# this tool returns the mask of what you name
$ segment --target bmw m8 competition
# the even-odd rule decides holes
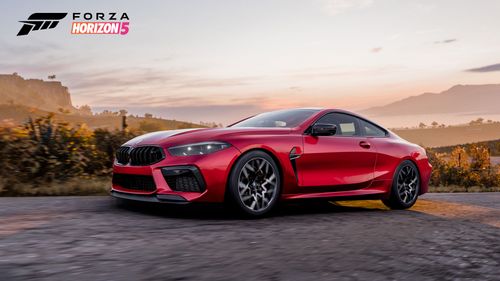
[[[243,120],[224,128],[207,128],[164,131],[149,133],[130,140],[118,149],[114,165],[111,194],[117,198],[150,202],[186,204],[192,202],[227,202],[243,213],[252,216],[261,216],[271,211],[278,201],[314,198],[345,199],[368,198],[380,199],[389,207],[395,209],[410,208],[421,194],[427,192],[431,169],[425,150],[420,146],[407,142],[388,130],[363,117],[347,111],[335,109],[312,109],[307,108],[267,112]]]

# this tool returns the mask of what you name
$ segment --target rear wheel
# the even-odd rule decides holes
[[[409,208],[414,205],[417,199],[419,193],[420,185],[420,178],[418,169],[414,163],[408,160],[405,160],[399,165],[394,174],[394,176],[391,191],[389,198],[382,200],[384,204],[392,209],[405,209]]]
[[[238,210],[247,215],[256,217],[261,216],[271,211],[276,204],[280,191],[280,173],[277,165],[270,155],[261,151],[252,151],[240,158],[235,164],[231,172],[228,189],[229,199]]]

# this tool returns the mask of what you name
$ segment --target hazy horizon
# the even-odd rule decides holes
[[[87,104],[96,109],[125,108],[132,112],[150,112],[159,116],[198,122],[203,120],[226,123],[258,112],[289,107],[332,107],[358,110],[381,105],[426,92],[438,93],[458,84],[499,84],[500,56],[498,49],[500,38],[496,35],[500,20],[496,13],[500,8],[499,1],[481,1],[481,5],[469,1],[325,0],[303,1],[194,1],[152,1],[147,3],[115,1],[89,1],[74,3],[63,1],[41,2],[37,1],[2,1],[0,8],[5,12],[0,27],[0,74],[17,72],[24,77],[44,79],[53,74],[69,88],[75,105]],[[32,12],[126,12],[130,19],[130,33],[124,36],[90,35],[74,36],[69,33],[71,16],[66,17],[56,29],[33,32],[27,36],[15,37],[22,23]],[[154,113],[161,108],[167,112]],[[454,116],[449,121],[458,121]]]
[[[205,122],[211,122],[220,123],[225,126],[250,116],[263,112],[254,107],[235,107],[223,114],[220,114],[220,108],[215,107],[211,109],[205,107],[206,111],[202,111],[198,108],[140,108],[128,107],[130,108],[112,107],[96,107],[91,109],[96,113],[105,110],[119,111],[121,109],[126,109],[129,114],[144,116],[144,113],[150,113],[157,117],[168,119],[173,119],[179,121],[184,121],[196,123]],[[438,122],[439,124],[452,125],[458,125],[467,124],[471,121],[480,118],[485,120],[500,121],[500,114],[490,113],[445,113],[443,114],[420,114],[400,115],[378,116],[367,116],[373,121],[387,128],[407,128],[418,127],[420,122],[430,126],[432,122]],[[215,119],[210,119],[215,113],[219,113]]]

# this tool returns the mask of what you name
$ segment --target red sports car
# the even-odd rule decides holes
[[[354,113],[335,109],[292,109],[263,113],[243,120],[224,128],[209,128],[163,131],[146,134],[132,139],[118,149],[114,165],[111,194],[117,198],[153,202],[182,204],[192,202],[228,202],[244,213],[253,216],[259,216],[269,212],[279,200],[288,200],[312,198],[333,198],[337,199],[378,198],[391,208],[398,209],[409,208],[416,202],[418,195],[427,192],[431,169],[425,150],[419,146],[408,142],[380,126]]]

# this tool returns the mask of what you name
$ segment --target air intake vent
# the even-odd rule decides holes
[[[200,172],[196,167],[188,166],[180,166],[176,167],[168,167],[162,168],[162,173],[168,185],[172,190],[182,192],[203,192],[205,189],[205,184],[202,177]]]
[[[152,176],[141,175],[125,174],[120,174],[114,173],[112,180],[113,185],[117,185],[123,188],[132,190],[145,191],[150,192],[156,190],[156,185]]]

